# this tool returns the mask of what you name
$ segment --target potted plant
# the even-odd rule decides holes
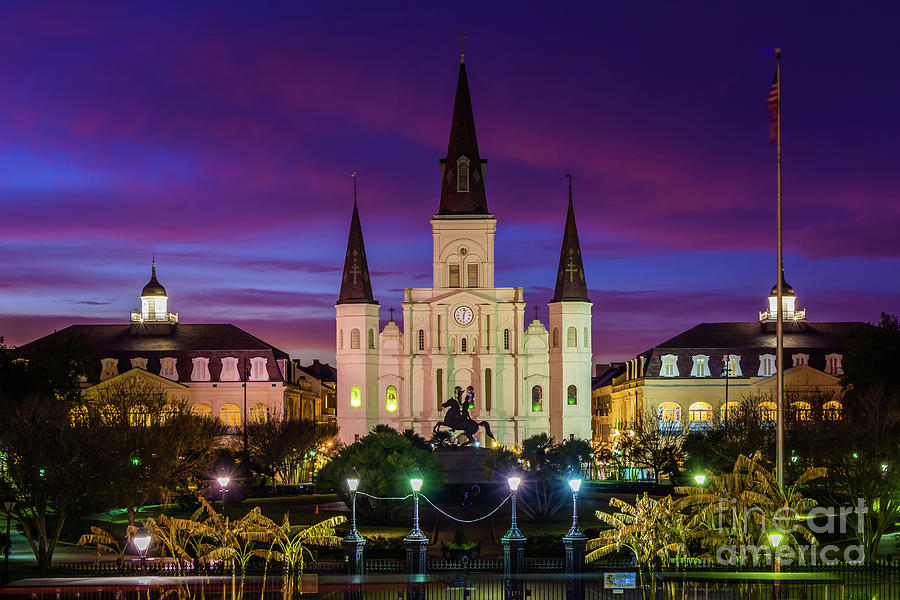
[[[476,543],[469,540],[463,525],[459,524],[453,539],[454,540],[445,546],[449,552],[450,560],[455,562],[468,561],[472,560],[473,556],[480,554],[480,543]]]

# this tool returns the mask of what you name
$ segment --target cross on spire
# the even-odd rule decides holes
[[[393,307],[389,307],[390,317],[390,321],[393,322],[394,309]]]
[[[466,36],[462,28],[460,35],[455,37],[460,41],[460,49],[461,63],[464,63],[464,42],[470,36]]]
[[[539,306],[537,305],[534,306],[535,320],[538,320],[538,314]]]

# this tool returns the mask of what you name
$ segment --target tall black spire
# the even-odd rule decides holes
[[[573,206],[571,174],[566,174],[569,185],[569,197],[568,208],[554,296],[552,302],[571,301],[590,301],[588,295]]]
[[[376,304],[373,296],[357,204],[356,173],[353,173],[354,202],[340,293],[337,304],[360,303]]]
[[[142,288],[141,296],[165,296],[167,295],[164,287],[158,282],[157,277],[155,258],[155,254],[154,253],[152,263],[151,280]]]
[[[461,58],[455,102],[453,112],[447,156],[442,161],[442,179],[439,215],[488,214],[484,182],[485,177],[484,166],[487,161],[481,161],[478,151],[474,119],[465,65]]]

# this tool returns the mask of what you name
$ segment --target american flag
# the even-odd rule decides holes
[[[766,105],[771,115],[769,138],[769,143],[773,143],[776,141],[778,118],[779,90],[778,76],[777,71],[769,92]]]

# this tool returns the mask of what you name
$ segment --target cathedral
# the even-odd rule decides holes
[[[475,398],[470,410],[475,421],[487,421],[498,443],[512,447],[533,434],[547,433],[557,440],[591,438],[591,313],[570,188],[554,295],[549,305],[549,330],[537,319],[527,323],[523,287],[495,287],[494,245],[497,219],[489,212],[485,184],[486,161],[480,157],[465,65],[461,61],[446,158],[440,159],[441,187],[439,208],[430,221],[433,240],[433,287],[404,289],[401,325],[392,320],[379,332],[379,304],[373,296],[358,209],[355,197],[339,298],[336,304],[337,409],[341,440],[349,445],[380,423],[402,430],[411,428],[429,439],[434,425],[442,421],[442,403],[452,396],[456,387],[474,386]]]

